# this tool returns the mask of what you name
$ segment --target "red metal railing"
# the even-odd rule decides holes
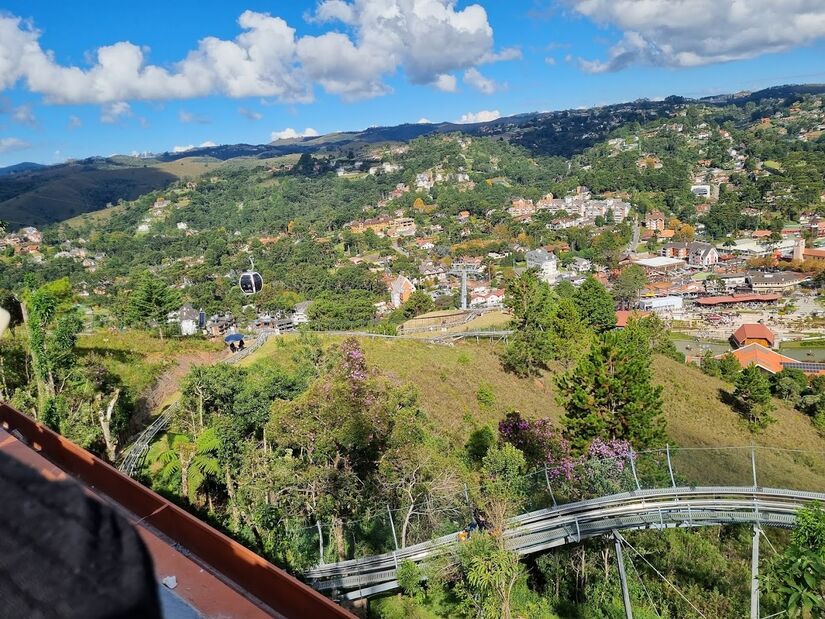
[[[0,425],[9,432],[17,431],[31,447],[67,473],[99,493],[118,503],[148,524],[182,546],[202,562],[279,613],[287,617],[315,618],[330,617],[355,618],[351,613],[240,544],[117,470],[108,464],[70,441],[5,404],[0,402]]]

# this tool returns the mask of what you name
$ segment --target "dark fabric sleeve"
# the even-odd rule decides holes
[[[68,619],[131,618],[152,619],[161,617],[157,588],[150,555],[135,529],[112,508],[87,495],[76,483],[68,481],[49,481],[36,470],[0,453],[0,618],[55,618]]]

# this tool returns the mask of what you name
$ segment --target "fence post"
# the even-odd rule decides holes
[[[393,554],[396,570],[398,569],[397,553],[398,549],[398,542],[394,525],[394,523],[389,505],[387,503],[387,508],[390,522],[392,531],[395,548]]]
[[[316,525],[318,529],[319,535],[319,545],[320,561],[320,565],[324,565],[323,535],[322,530],[320,523],[316,520]]]
[[[757,480],[755,446],[752,445],[751,452],[753,480],[753,487],[756,488],[758,487]]]
[[[640,491],[641,489],[639,481],[637,476],[634,458],[634,453],[632,447],[630,449],[629,455],[632,472],[637,490]]]
[[[554,507],[558,507],[551,487],[547,467],[545,463],[544,470],[545,478],[548,490],[550,494],[552,502]]]
[[[673,471],[670,452],[669,448],[669,444],[666,444],[667,463],[668,465],[669,473],[673,488],[675,489],[676,487],[675,479]]]

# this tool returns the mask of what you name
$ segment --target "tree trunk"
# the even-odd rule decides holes
[[[344,561],[346,558],[346,552],[343,525],[343,521],[339,518],[335,516],[332,520],[331,532],[336,549],[339,561]]]
[[[101,410],[98,411],[98,417],[101,427],[106,448],[107,455],[110,462],[114,462],[115,460],[117,445],[117,439],[112,437],[111,430],[111,419],[120,394],[120,389],[116,389],[105,411]]]
[[[234,532],[238,531],[240,527],[240,521],[241,517],[239,509],[235,499],[236,496],[235,491],[234,484],[228,464],[225,467],[225,481],[227,489],[227,493],[229,498],[230,530]]]

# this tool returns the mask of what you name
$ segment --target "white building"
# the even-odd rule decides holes
[[[676,296],[667,296],[663,297],[644,298],[639,301],[639,308],[644,311],[651,311],[657,313],[671,313],[681,311],[683,307],[683,298]]]
[[[539,279],[551,285],[555,284],[558,278],[557,260],[553,252],[549,252],[542,248],[527,252],[525,255],[528,269],[536,268],[539,272]]]

